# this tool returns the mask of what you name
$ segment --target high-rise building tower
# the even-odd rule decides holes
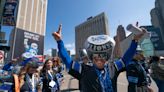
[[[119,39],[119,41],[121,41],[125,39],[126,37],[126,35],[124,27],[121,25],[119,25],[117,29],[117,35]]]
[[[19,4],[17,18],[16,27],[21,29],[29,31],[35,33],[42,35],[45,35],[46,26],[46,22],[47,6],[48,0],[19,0]]]
[[[8,60],[10,60],[14,58],[23,56],[26,57],[36,56],[43,55],[44,43],[44,38],[46,30],[46,22],[47,8],[48,0],[18,0],[18,5],[16,17],[16,25],[14,29],[11,33],[10,35],[9,44],[11,48],[10,52],[8,54]]]
[[[57,49],[52,48],[51,51],[52,49],[51,54],[52,57],[58,56],[57,51]]]
[[[123,41],[125,38],[126,40],[126,35],[124,27],[121,25],[119,25],[117,29],[117,33],[115,37],[114,36],[115,43],[116,41],[113,54],[114,58],[120,58],[122,54],[120,53],[122,53],[121,50],[120,44],[122,40]]]
[[[152,9],[150,13],[151,15],[151,21],[153,26],[156,27],[160,28],[160,30],[162,37],[163,43],[164,41],[164,7],[163,3],[164,5],[164,0],[156,0],[155,3],[155,8]]]
[[[84,48],[84,44],[87,38],[92,35],[97,35],[104,34],[109,35],[108,21],[107,17],[104,12],[94,17],[90,17],[87,19],[88,20],[79,25],[75,27],[75,44],[76,52],[76,56],[79,57],[79,50]]]

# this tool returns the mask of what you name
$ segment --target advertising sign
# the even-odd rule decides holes
[[[146,57],[154,56],[154,47],[152,41],[149,39],[144,39],[142,43],[141,41],[141,49],[143,50],[145,58]]]
[[[14,26],[16,24],[15,21],[15,15],[17,4],[18,1],[16,0],[6,0],[4,7],[3,14],[3,19],[2,17],[3,21],[3,25],[12,26]]]
[[[150,32],[151,32],[151,36],[150,40],[152,41],[154,48],[154,50],[164,50],[164,42],[163,44],[164,40],[163,42],[161,34],[160,31],[160,29],[152,26],[142,26],[145,28]]]
[[[40,55],[43,55],[44,43],[44,36],[34,33],[20,29],[16,29],[17,33],[16,31],[16,38],[15,45],[14,49],[15,47],[14,54],[14,59],[15,57],[19,57],[21,56],[25,58],[28,58],[36,56],[36,57]]]
[[[6,16],[8,17],[3,17],[3,25],[8,26],[15,26],[16,25],[15,18],[14,16]]]

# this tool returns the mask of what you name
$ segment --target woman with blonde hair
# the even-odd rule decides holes
[[[59,85],[60,87],[64,79],[63,77],[64,77],[62,73],[62,70],[64,70],[64,68],[61,62],[61,59],[57,56],[53,58],[52,57],[53,65],[53,69],[56,73],[57,80],[58,80]]]
[[[29,58],[23,61],[21,64],[23,66],[18,74],[13,74],[6,78],[1,78],[1,80],[10,82],[11,83],[12,83],[11,87],[9,88],[4,88],[4,89],[9,91],[10,92],[40,92],[41,90],[41,83],[40,78],[38,74],[39,74],[37,68],[38,70],[39,65],[39,63],[38,65],[39,59],[34,57],[33,58]]]
[[[41,81],[39,75],[39,71],[37,70],[39,66],[38,62],[40,61],[38,60],[33,58],[23,67],[22,68],[18,76],[19,80],[20,91],[22,92],[26,91],[35,92],[41,91],[42,87],[41,89]]]
[[[62,70],[62,66],[60,58],[56,56],[57,57],[52,58],[53,64],[53,68],[56,73],[60,73]]]

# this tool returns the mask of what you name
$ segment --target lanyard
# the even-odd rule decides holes
[[[27,83],[29,87],[32,92],[35,92],[35,77],[33,73],[32,78],[30,78],[30,77],[27,73],[26,77]]]
[[[52,74],[49,70],[48,72],[48,76],[52,81],[54,79]]]

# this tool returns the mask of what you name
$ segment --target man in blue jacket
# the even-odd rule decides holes
[[[150,81],[151,81],[149,76],[148,75],[148,70],[145,69],[147,68],[145,68],[143,63],[145,62],[145,57],[144,57],[142,49],[137,49],[137,50],[133,58],[126,68],[127,77],[128,83],[128,92],[153,92],[152,88],[150,88]]]
[[[58,31],[52,34],[55,39],[56,40],[58,45],[59,53],[63,61],[66,65],[66,68],[69,69],[70,74],[76,78],[81,81],[81,91],[84,92],[116,92],[116,88],[114,87],[117,79],[117,77],[121,70],[128,65],[136,51],[137,45],[138,40],[144,35],[145,31],[144,30],[141,34],[135,35],[129,48],[124,55],[120,60],[116,61],[112,64],[110,64],[107,62],[109,59],[112,52],[112,47],[113,49],[114,44],[110,38],[106,35],[99,35],[91,36],[87,39],[86,43],[85,48],[87,51],[88,55],[90,59],[93,63],[93,66],[89,66],[84,64],[81,64],[78,62],[73,61],[68,54],[64,46],[61,35],[62,26],[60,24]]]

